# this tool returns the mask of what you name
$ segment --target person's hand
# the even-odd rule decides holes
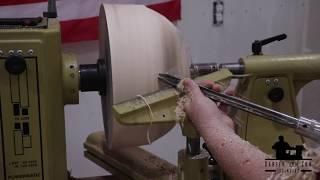
[[[215,83],[215,82],[208,80],[203,80],[205,81],[200,81],[198,84],[202,86],[206,87],[212,90],[217,92],[221,92],[222,90],[222,86],[218,84]],[[218,106],[220,110],[227,114],[228,114],[229,110],[230,110],[228,105],[221,103],[220,102],[219,106]],[[228,95],[233,96],[235,95],[235,91],[230,89],[225,92]]]
[[[203,95],[198,86],[195,82],[189,79],[185,79],[183,83],[184,87],[184,91],[189,98],[190,98],[190,102],[184,105],[184,109],[188,117],[192,122],[201,135],[202,128],[217,128],[221,129],[222,128],[226,130],[234,131],[234,125],[232,120],[227,116],[225,112],[227,108],[226,106],[221,106],[222,110],[211,100]],[[202,82],[202,86],[203,85],[216,91],[221,92],[221,86],[212,82]],[[231,94],[232,92],[227,93]]]

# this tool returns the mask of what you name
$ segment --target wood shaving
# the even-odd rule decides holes
[[[185,92],[183,83],[184,79],[182,79],[177,86],[178,91],[180,92],[178,102],[177,100],[177,105],[175,109],[175,111],[177,119],[180,123],[180,125],[182,125],[185,118],[186,118],[186,114],[184,110],[184,104],[189,103],[190,103],[191,99],[189,98],[190,96],[187,92],[187,95]]]

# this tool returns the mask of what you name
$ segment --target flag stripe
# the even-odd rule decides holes
[[[58,18],[61,21],[77,19],[81,19],[93,17],[97,16],[99,13],[100,4],[104,3],[117,2],[131,2],[129,1],[123,1],[101,0],[61,0],[57,2]],[[9,18],[32,17],[37,17],[42,16],[42,13],[47,10],[47,2],[39,2],[41,3],[29,4],[25,4],[5,6],[0,6],[0,18]],[[158,1],[152,1],[142,1],[150,8],[155,10],[164,15],[171,20],[175,20],[180,19],[179,14],[180,16],[180,0],[171,0],[159,3],[153,4],[154,2],[160,2]],[[148,4],[147,2],[152,3],[152,4]],[[137,1],[131,0],[133,2]]]
[[[143,3],[148,7],[160,13],[168,18],[169,20],[174,21],[181,19],[181,0],[109,0],[58,0],[57,3],[58,14],[58,18],[61,24],[61,28],[62,42],[76,42],[86,40],[96,40],[98,37],[98,16],[99,8],[100,4],[105,3],[134,3],[139,4]],[[47,10],[47,0],[4,0],[0,4],[0,18],[36,17],[42,16],[42,12]]]
[[[181,19],[181,0],[174,0],[170,1],[162,3],[151,5],[147,6],[150,8],[156,11],[165,16],[171,21],[176,21]]]
[[[92,18],[64,21],[60,22],[61,26],[61,33],[62,43],[74,42],[92,40],[97,40],[98,38],[98,27],[99,18],[97,17],[92,17]]]
[[[97,40],[98,38],[98,17],[91,17],[91,18],[62,21],[61,24],[61,29],[62,43],[66,43],[91,40]],[[172,11],[167,11],[171,13],[164,14],[169,20],[174,21],[179,20],[181,16],[180,14],[180,10],[175,10],[175,8],[181,9],[180,8],[180,0],[175,0],[171,2],[160,3],[151,6],[147,6],[161,13],[161,11],[165,11],[165,9],[172,9]]]
[[[16,5],[23,4],[37,3],[42,2],[48,2],[45,0],[1,0],[0,2],[0,6]]]

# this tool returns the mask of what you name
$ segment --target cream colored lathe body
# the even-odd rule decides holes
[[[64,111],[64,95],[69,96],[74,93],[76,99],[69,99],[69,103],[77,101],[77,88],[72,90],[72,86],[64,88],[63,82],[62,59],[59,22],[54,19],[48,19],[47,27],[35,28],[20,28],[0,29],[0,49],[2,53],[0,56],[0,90],[1,110],[0,123],[0,153],[2,157],[0,160],[0,180],[7,180],[19,179],[34,180],[67,180],[65,132]],[[23,58],[26,64],[25,70],[19,74],[15,74],[9,73],[5,66],[6,59],[13,55],[18,56]],[[77,81],[77,76],[72,76],[71,81]],[[64,94],[63,90],[70,91],[69,95]],[[45,17],[42,23],[46,24],[47,20]],[[76,64],[72,68],[76,70]]]
[[[316,54],[304,55],[262,56],[250,56],[241,60],[245,69],[244,73],[249,75],[240,81],[237,88],[237,94],[241,97],[255,103],[295,117],[300,117],[300,113],[298,107],[296,97],[301,88],[309,82],[313,80],[320,79],[320,55]],[[278,140],[278,136],[282,135],[289,144],[293,145],[298,145],[303,143],[302,137],[294,132],[294,129],[288,128],[284,126],[242,111],[238,111],[235,117],[237,133],[243,138],[255,145],[265,152],[269,154],[273,153],[272,145]],[[276,96],[276,91],[280,90],[281,88],[283,92],[283,97],[278,99],[275,97],[273,101],[270,97],[273,92]]]

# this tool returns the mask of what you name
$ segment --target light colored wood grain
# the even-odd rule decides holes
[[[100,58],[106,59],[109,71],[107,83],[108,85],[108,94],[102,100],[105,128],[109,148],[116,148],[148,144],[147,137],[147,133],[148,125],[124,126],[118,123],[112,116],[111,105],[127,100],[135,98],[139,93],[141,95],[153,92],[159,89],[157,77],[159,73],[168,72],[183,77],[189,76],[189,65],[181,38],[175,26],[163,16],[152,10],[141,5],[116,5],[104,4],[101,9],[100,16]],[[164,124],[152,125],[150,132],[150,138],[152,142],[168,132],[175,125],[171,123],[162,123]]]
[[[177,167],[168,162],[141,148],[137,147],[132,147],[124,148],[113,150],[108,150],[106,147],[106,139],[103,132],[96,132],[91,134],[87,139],[84,145],[85,149],[85,157],[96,163],[98,165],[114,175],[123,176],[120,178],[124,180],[127,179],[152,180],[161,180],[159,179],[171,180],[176,179]]]

